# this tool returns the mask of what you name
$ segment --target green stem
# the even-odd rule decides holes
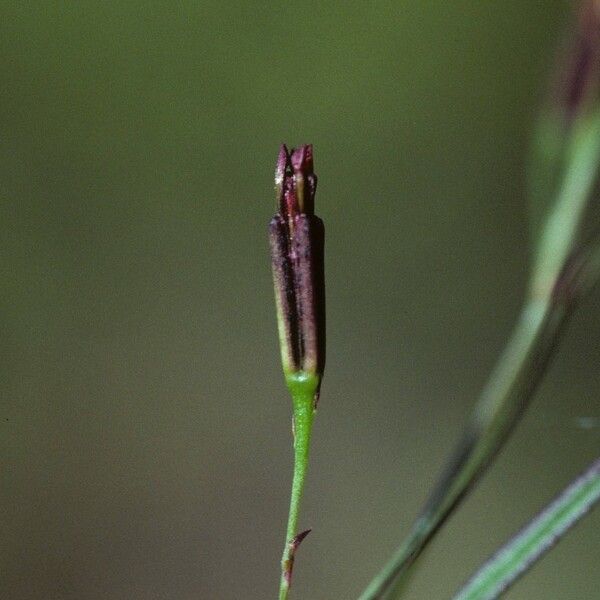
[[[574,306],[574,300],[600,276],[597,255],[597,229],[592,228],[591,236],[586,230],[587,223],[594,225],[598,221],[588,215],[600,167],[600,110],[587,117],[581,117],[573,127],[564,151],[564,171],[559,174],[555,200],[537,247],[537,257],[533,271],[528,298],[508,345],[473,411],[467,428],[446,469],[407,538],[362,594],[358,600],[381,600],[395,582],[400,593],[410,568],[445,521],[473,486],[500,449],[532,398],[549,362],[561,332]]]
[[[476,574],[454,598],[454,600],[494,600],[502,594],[539,559],[556,544],[558,540],[600,501],[600,457],[579,477],[510,541],[495,554]]]
[[[529,402],[543,374],[569,312],[565,304],[539,299],[531,299],[523,311],[514,331],[513,335],[477,405],[461,441],[423,511],[415,523],[411,533],[361,595],[359,600],[380,600],[395,580],[401,584],[410,568],[457,504],[473,485],[479,476],[496,454]]]
[[[281,566],[282,571],[281,576],[279,595],[279,600],[287,600],[291,584],[292,572],[296,549],[308,531],[298,534],[298,522],[300,505],[307,471],[312,427],[315,413],[315,398],[319,385],[319,377],[303,372],[286,375],[286,382],[292,398],[293,404],[294,446],[294,469],[286,537]]]

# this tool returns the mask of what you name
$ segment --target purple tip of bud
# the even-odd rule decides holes
[[[280,212],[290,220],[298,213],[314,214],[314,200],[317,179],[313,171],[313,154],[312,145],[303,145],[290,151],[282,143],[278,157],[275,174],[275,184],[277,200],[280,206]]]
[[[275,175],[275,180],[276,186],[281,186],[284,180],[285,176],[289,163],[289,154],[286,145],[284,144],[280,145],[280,149],[277,161]]]
[[[308,145],[303,145],[298,148],[293,150],[291,156],[291,162],[294,172],[300,172],[306,175],[313,173],[313,155],[312,144]]]
[[[575,29],[572,36],[571,47],[558,82],[558,93],[559,103],[568,121],[576,117],[587,104],[597,98],[600,85],[600,0],[585,0],[582,4]]]
[[[284,199],[284,193],[286,174],[289,169],[289,154],[286,146],[283,143],[280,148],[275,171],[275,187],[276,201],[280,206],[283,205]]]
[[[294,562],[295,557],[295,553],[301,543],[312,530],[308,529],[297,535],[289,541],[289,549],[290,551],[288,560],[286,562],[284,574],[288,587],[291,586],[291,582]]]
[[[312,145],[303,145],[298,148],[293,150],[290,157],[293,173],[294,182],[300,211],[306,214],[314,214],[314,199],[317,179],[313,171],[313,152]]]

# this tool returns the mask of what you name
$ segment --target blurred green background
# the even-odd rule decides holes
[[[316,206],[327,227],[328,360],[301,523],[315,529],[298,554],[294,599],[354,599],[408,529],[518,315],[527,274],[529,248],[524,166],[532,125],[571,3],[564,1],[529,2],[431,1],[262,3],[199,1],[79,2],[2,2],[0,121],[2,430],[0,596],[9,600],[240,600],[275,598],[291,476],[290,405],[280,371],[265,225],[274,211],[272,175],[279,143],[314,143],[319,186]],[[427,554],[407,599],[448,599],[473,568],[593,459],[599,448],[600,289],[581,305],[535,402],[499,460]],[[506,596],[513,600],[598,598],[599,511],[588,518]]]

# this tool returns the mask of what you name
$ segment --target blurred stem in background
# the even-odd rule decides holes
[[[564,490],[560,495],[504,546],[471,578],[460,592],[455,596],[453,600],[494,600],[502,594],[546,552],[555,545],[560,538],[584,516],[589,512],[600,499],[600,457],[590,467]]]
[[[578,299],[597,280],[600,269],[600,236],[598,196],[598,174],[600,162],[600,104],[597,99],[600,79],[600,2],[587,0],[582,6],[572,47],[562,68],[551,102],[541,116],[535,141],[531,177],[531,196],[540,217],[541,231],[537,234],[536,253],[526,300],[512,335],[474,409],[462,438],[409,535],[362,594],[359,600],[377,600],[391,591],[393,595],[401,593],[409,570],[426,546],[493,459],[530,402],[552,356],[561,333]]]

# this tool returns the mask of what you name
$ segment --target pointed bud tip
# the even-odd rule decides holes
[[[288,585],[291,585],[291,581],[295,557],[295,554],[299,546],[306,537],[313,529],[308,529],[298,534],[288,542],[289,548],[289,556],[285,564],[284,576]]]
[[[295,551],[312,530],[312,528],[310,528],[298,534],[290,541],[290,545],[293,550]]]
[[[282,185],[289,162],[290,159],[288,150],[285,144],[281,144],[276,165],[275,176],[275,182],[276,186],[280,187]]]
[[[300,172],[304,175],[312,174],[313,170],[313,149],[312,144],[305,144],[293,150],[291,154],[291,162],[294,172]]]

